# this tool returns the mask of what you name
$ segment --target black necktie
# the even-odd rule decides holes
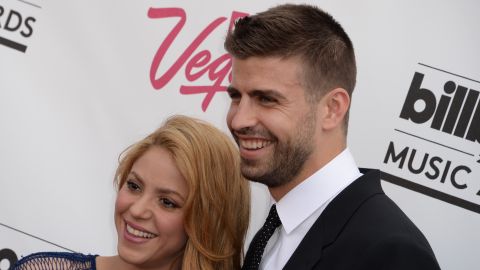
[[[281,225],[281,220],[279,219],[275,204],[271,208],[267,218],[262,228],[256,234],[251,242],[245,258],[242,270],[257,270],[260,264],[264,250],[268,241],[273,234],[277,227]]]

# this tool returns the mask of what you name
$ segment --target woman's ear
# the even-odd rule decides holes
[[[350,97],[348,93],[345,89],[341,88],[336,88],[327,93],[322,99],[323,106],[322,125],[323,129],[327,130],[331,130],[344,125],[344,119],[350,105]]]

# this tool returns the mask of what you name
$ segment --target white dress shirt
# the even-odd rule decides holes
[[[266,246],[259,269],[264,270],[278,270],[283,268],[301,241],[329,203],[333,198],[356,179],[362,175],[359,170],[348,147],[327,164],[286,194],[280,201],[276,202],[276,208],[282,224],[273,234]]]

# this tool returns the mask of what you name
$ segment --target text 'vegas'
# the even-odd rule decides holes
[[[220,17],[214,20],[204,28],[173,64],[161,76],[157,77],[157,72],[168,50],[186,23],[187,15],[183,8],[150,8],[148,12],[148,17],[152,19],[171,18],[179,18],[179,22],[175,25],[161,44],[153,59],[150,71],[150,79],[153,87],[158,90],[164,87],[173,77],[185,63],[185,78],[190,82],[195,81],[206,74],[213,85],[182,85],[180,88],[180,93],[185,94],[194,94],[205,93],[206,95],[202,103],[202,111],[206,110],[215,93],[222,91],[226,91],[226,87],[223,83],[225,79],[231,80],[231,57],[226,53],[215,59],[211,59],[211,52],[207,50],[203,50],[194,54],[202,42],[216,29],[228,19],[225,17]],[[234,21],[240,17],[248,15],[245,13],[233,11],[230,20],[229,29],[233,27]],[[226,34],[222,31],[222,36]]]

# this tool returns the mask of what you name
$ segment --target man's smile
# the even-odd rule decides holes
[[[248,150],[256,150],[264,148],[268,146],[273,143],[271,140],[259,139],[240,139],[239,137],[238,141],[241,148]]]

